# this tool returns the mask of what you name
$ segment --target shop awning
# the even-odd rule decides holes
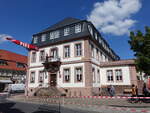
[[[14,83],[10,80],[0,80],[0,83]]]

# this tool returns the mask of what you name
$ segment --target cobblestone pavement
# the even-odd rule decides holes
[[[19,97],[21,98],[16,97],[18,98],[13,98],[14,100],[27,102],[38,103],[48,105],[48,104],[50,105],[55,104],[55,105],[60,103],[62,106],[75,109],[75,108],[84,110],[95,111],[101,113],[134,113],[142,113],[140,112],[146,113],[150,113],[150,103],[130,103],[126,100],[128,99],[102,99],[86,98],[41,98],[27,98]]]

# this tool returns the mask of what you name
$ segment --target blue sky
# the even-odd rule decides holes
[[[0,34],[7,34],[12,36],[19,40],[20,40],[24,42],[30,43],[33,34],[38,32],[46,28],[67,17],[73,17],[81,19],[88,19],[93,22],[95,22],[95,23],[105,39],[107,40],[111,47],[121,58],[122,59],[129,59],[134,58],[133,52],[130,49],[130,47],[128,43],[129,35],[128,37],[127,31],[139,29],[143,31],[144,30],[144,26],[150,26],[150,16],[148,13],[150,10],[150,0],[133,0],[134,2],[133,1],[133,7],[129,10],[131,11],[126,10],[127,12],[126,14],[120,12],[115,14],[124,14],[122,17],[125,17],[120,21],[119,19],[121,18],[115,18],[114,21],[112,22],[107,22],[106,21],[106,18],[103,18],[105,21],[107,24],[105,27],[103,22],[96,23],[95,19],[95,15],[97,19],[98,17],[98,21],[102,19],[102,18],[103,17],[96,16],[101,14],[98,13],[103,13],[108,14],[104,16],[110,17],[109,16],[110,11],[106,8],[108,4],[108,8],[110,6],[109,5],[108,1],[112,1],[113,0],[0,0]],[[4,41],[6,42],[0,42],[0,49],[4,49],[7,50],[21,54],[26,55],[28,51],[22,47],[16,45],[12,43],[8,42]],[[119,25],[121,25],[126,22],[125,20],[127,20],[127,22],[128,26],[126,26],[125,31],[121,33],[121,31],[119,31],[119,35],[115,32],[118,28],[114,31],[111,29],[107,29],[109,28],[108,23],[112,23],[111,24],[114,28],[117,22],[113,22],[117,21],[123,22]],[[122,3],[121,7],[125,7],[127,9],[126,7],[130,6],[131,4],[126,3]],[[105,9],[105,11],[103,12],[99,12],[103,9]],[[114,7],[110,7],[110,9],[112,8],[117,9]],[[123,27],[119,28],[124,30],[124,28]],[[120,15],[116,16],[121,17]],[[113,13],[112,16],[114,16]],[[122,1],[124,0],[119,0]],[[141,4],[136,4],[139,3]],[[95,8],[94,6],[95,3]],[[129,12],[130,14],[127,13]]]

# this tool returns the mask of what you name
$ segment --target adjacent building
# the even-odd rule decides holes
[[[8,84],[17,83],[25,83],[27,66],[27,56],[25,56],[11,52],[6,50],[1,50],[0,48],[0,92],[7,90],[7,88]]]
[[[123,89],[127,87],[131,87],[132,84],[138,85],[137,74],[135,67],[134,60],[120,60],[120,58],[112,49],[106,41],[94,26],[92,23],[86,20],[81,20],[73,18],[67,18],[61,21],[38,33],[34,34],[32,40],[32,44],[33,44],[39,47],[39,51],[32,51],[34,50],[29,51],[28,59],[28,66],[29,64],[28,73],[28,78],[27,89],[28,95],[33,95],[38,88],[45,87],[55,87],[61,91],[66,88],[67,95],[70,96],[97,95],[99,95],[102,91],[103,93],[103,89],[109,85],[114,85],[118,89],[118,93],[123,92]]]

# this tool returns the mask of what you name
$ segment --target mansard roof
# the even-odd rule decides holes
[[[42,33],[54,30],[68,25],[80,22],[81,20],[82,22],[82,20],[70,17],[66,18],[61,21],[60,21],[57,23],[45,29],[38,33]]]
[[[66,42],[69,42],[74,40],[85,39],[87,38],[93,41],[100,47],[101,47],[106,54],[112,53],[116,58],[117,60],[120,59],[115,53],[109,46],[109,45],[101,35],[92,23],[86,20],[82,20],[74,18],[68,17],[70,18],[66,18],[59,22],[33,35],[33,38],[31,43],[39,47],[39,48],[48,46],[52,45],[59,44]],[[60,32],[59,33],[59,38],[56,38],[50,39],[50,34],[57,33],[56,31]],[[81,24],[81,32],[75,33],[75,26],[79,24],[80,26]],[[64,36],[64,29],[65,27],[69,27],[69,35]],[[91,34],[89,30],[88,26],[91,26],[94,34]],[[44,36],[45,34],[46,38],[45,41],[41,41],[42,38],[42,34]],[[111,52],[108,53],[108,52],[104,46],[105,45],[109,48]],[[98,34],[99,38],[93,38],[95,37],[95,33]],[[33,43],[34,39],[38,40],[35,42],[37,43]],[[99,39],[103,41],[100,43]]]

